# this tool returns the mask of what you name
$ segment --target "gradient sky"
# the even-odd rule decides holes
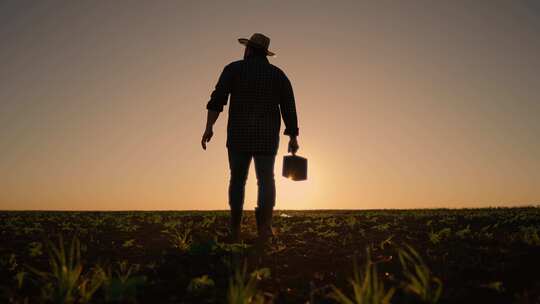
[[[299,154],[309,158],[309,181],[293,182],[279,176],[288,138],[282,136],[276,166],[278,192],[276,209],[335,209],[509,206],[540,203],[540,5],[535,1],[122,1],[15,1],[0,1],[0,209],[227,209],[228,166],[225,146],[227,110],[219,117],[208,151],[201,150],[200,141],[206,118],[206,103],[224,65],[243,56],[243,48],[236,40],[258,31],[272,38],[270,47],[278,56],[269,60],[289,74],[295,93],[300,126]],[[253,167],[249,175],[245,209],[253,209],[256,199],[256,183]]]

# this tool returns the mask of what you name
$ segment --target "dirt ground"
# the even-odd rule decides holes
[[[386,291],[394,287],[391,303],[422,303],[421,297],[407,288],[407,277],[398,253],[411,246],[424,261],[430,276],[428,287],[435,291],[439,279],[443,288],[438,303],[540,303],[540,207],[517,208],[406,210],[301,211],[278,210],[274,212],[274,239],[265,247],[255,245],[256,227],[253,212],[246,211],[243,220],[243,243],[228,244],[228,211],[186,212],[0,212],[0,303],[45,302],[56,281],[52,276],[40,276],[35,270],[51,273],[51,248],[60,244],[59,235],[67,248],[75,235],[80,242],[81,277],[89,276],[98,265],[110,271],[119,283],[98,288],[90,302],[185,303],[225,303],[231,288],[231,278],[246,264],[246,278],[255,277],[256,289],[266,303],[337,303],[330,296],[335,287],[351,297],[353,292],[349,281],[354,275],[354,260],[362,279],[366,265],[368,251]]]

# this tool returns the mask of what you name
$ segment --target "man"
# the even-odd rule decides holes
[[[274,163],[278,148],[281,116],[286,124],[284,134],[290,137],[288,152],[296,153],[299,147],[297,142],[298,130],[295,102],[291,83],[283,71],[268,62],[267,57],[275,54],[268,50],[270,39],[263,34],[255,33],[248,39],[242,38],[237,40],[245,46],[244,59],[230,63],[224,69],[206,107],[208,111],[206,127],[201,142],[204,151],[213,134],[213,126],[231,94],[227,130],[227,143],[230,172],[229,196],[231,233],[232,242],[239,242],[246,181],[251,160],[254,159],[258,186],[258,197],[255,212],[259,240],[266,241],[272,236],[271,222],[275,199]]]

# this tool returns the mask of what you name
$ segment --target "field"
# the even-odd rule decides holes
[[[347,303],[345,297],[354,301],[355,292],[360,303],[521,303],[540,303],[540,207],[520,208],[339,211],[295,211],[277,210],[274,214],[275,239],[265,248],[255,244],[256,228],[253,212],[245,212],[243,223],[243,244],[227,243],[229,212],[0,212],[0,303],[317,303]]]

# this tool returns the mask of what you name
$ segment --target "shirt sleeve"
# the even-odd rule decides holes
[[[297,136],[299,132],[297,118],[294,94],[290,80],[284,75],[280,101],[280,106],[281,114],[285,123],[285,129],[284,134],[291,136]]]
[[[232,83],[232,79],[233,77],[231,68],[229,64],[223,70],[216,85],[214,90],[211,94],[211,97],[207,104],[206,109],[218,112],[222,112],[224,107],[227,103],[228,98],[231,91]]]

